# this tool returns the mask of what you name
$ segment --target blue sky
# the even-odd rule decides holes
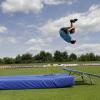
[[[68,51],[68,53],[72,53],[80,54],[89,52],[93,52],[96,54],[100,54],[100,38],[99,40],[100,34],[100,1],[98,0],[0,0],[0,57],[4,57],[6,56],[10,57],[14,57],[18,54],[21,54],[29,52],[35,54],[42,50],[48,51],[53,53],[55,50]],[[79,19],[77,23],[75,23],[76,29],[76,34],[72,35],[72,37],[76,39],[77,43],[74,45],[69,44],[64,41],[63,40],[59,35],[59,29],[62,27],[69,26],[69,20],[72,18],[77,18]]]

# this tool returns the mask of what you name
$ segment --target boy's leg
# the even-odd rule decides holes
[[[71,25],[72,28],[73,26],[73,22],[70,21]]]
[[[72,19],[70,20],[71,26],[72,27],[73,27],[73,23],[74,23],[79,19]]]
[[[69,21],[75,23],[78,19],[72,19]]]

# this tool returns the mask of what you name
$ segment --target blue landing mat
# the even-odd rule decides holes
[[[31,89],[46,88],[60,88],[64,87],[73,86],[75,82],[74,79],[74,77],[72,76],[70,76],[66,74],[50,74],[46,75],[29,75],[13,76],[1,76],[0,79],[0,89],[3,90],[8,90],[23,89]]]

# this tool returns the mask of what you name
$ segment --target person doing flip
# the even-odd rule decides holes
[[[61,37],[64,38],[62,39],[69,43],[74,44],[76,43],[76,40],[73,40],[70,34],[74,34],[75,32],[75,26],[74,28],[73,23],[74,23],[79,19],[71,19],[70,22],[71,26],[70,24],[70,27],[62,27],[59,32]]]

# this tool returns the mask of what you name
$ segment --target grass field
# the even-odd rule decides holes
[[[96,78],[95,77],[96,82],[95,83],[97,84],[93,85],[87,85],[83,84],[72,86],[74,87],[66,88],[62,88],[46,89],[38,89],[22,90],[0,90],[0,100],[100,100],[100,79]],[[22,75],[43,74],[60,73],[65,73],[67,72],[59,68],[30,68],[28,69],[0,69],[0,76],[13,75]],[[100,74],[100,67],[75,67],[73,68],[81,71],[83,71],[93,73]]]

